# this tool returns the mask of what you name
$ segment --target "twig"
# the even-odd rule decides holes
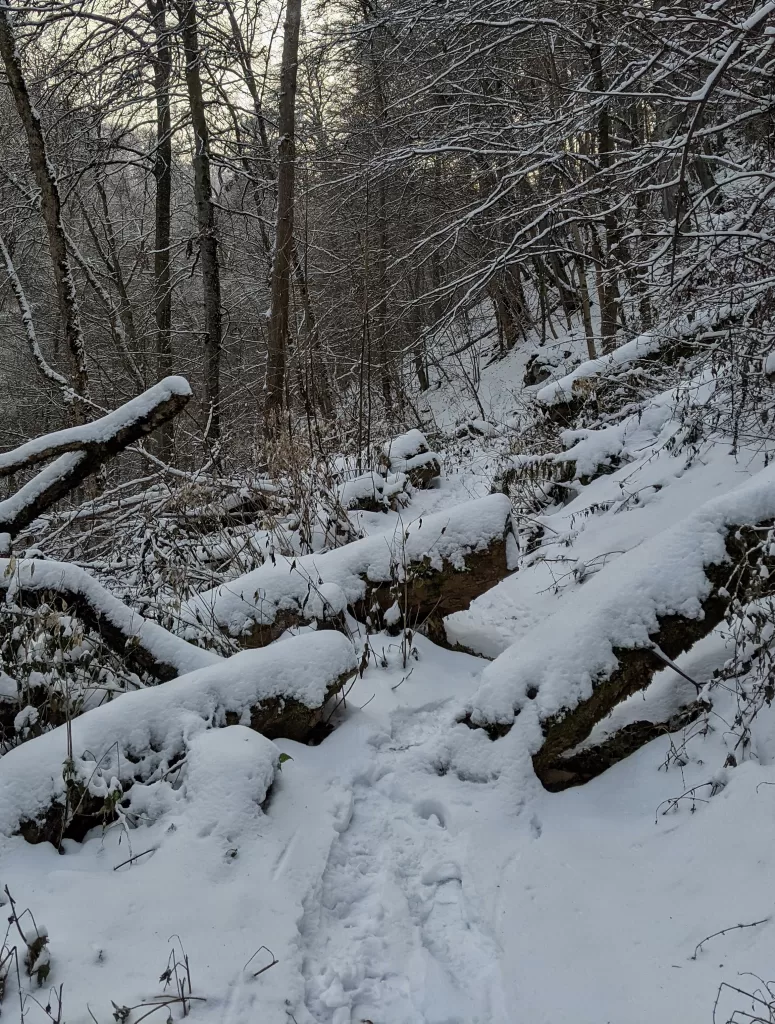
[[[128,858],[113,868],[114,872],[121,867],[131,863],[150,853],[156,852],[157,847],[153,847]]]
[[[243,967],[243,971],[247,970],[249,965],[258,954],[260,952],[264,950],[272,957],[272,961],[260,969],[251,976],[257,977],[274,966],[279,962],[275,955],[269,948],[263,945],[256,950]]]
[[[709,935],[696,945],[693,955],[689,959],[696,960],[699,952],[704,944],[711,939],[725,934],[734,930],[756,927],[769,922],[771,918],[767,917],[750,923],[740,923],[723,929]]]
[[[663,652],[657,644],[651,644],[649,648],[654,655],[666,665],[694,686],[698,694],[702,691],[702,686],[700,685]]]
[[[404,682],[410,677],[414,670],[414,665],[402,678],[398,683],[391,687],[391,690],[394,691]]]
[[[158,1002],[149,1002],[138,1004],[130,1009],[133,1010],[150,1006],[153,1008],[137,1019],[136,1024],[138,1024],[152,1014],[158,1009],[164,1007],[168,1007],[177,1003],[184,1003],[192,1001],[206,1001],[206,997],[196,997],[189,995],[183,997],[170,997]]]

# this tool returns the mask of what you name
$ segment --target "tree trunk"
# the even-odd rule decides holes
[[[250,158],[246,154],[241,158],[248,177],[254,178],[253,194],[263,245],[268,257],[272,258],[272,243],[264,227],[262,195],[256,180],[256,169],[266,182],[276,185],[277,179],[266,127],[266,120],[252,64],[252,58],[229,0],[224,0],[233,39],[253,106],[261,158],[256,168],[252,170]],[[323,355],[318,325],[309,290],[306,269],[294,237],[292,259],[293,275],[303,310],[310,360],[310,370],[313,379],[311,391],[312,400],[326,418],[332,414],[331,383]]]
[[[605,236],[604,247],[600,248],[599,262],[600,272],[600,311],[602,347],[604,353],[609,353],[616,347],[617,315],[619,304],[619,290],[613,252],[620,235],[616,214],[610,208],[615,201],[612,172],[612,143],[610,116],[607,101],[601,101],[597,120],[597,146],[600,171]],[[589,49],[595,91],[602,97],[606,89],[602,60],[600,41],[603,34],[599,3],[596,9],[596,20],[591,23],[592,33]],[[596,226],[592,223],[591,230],[597,240]]]
[[[301,14],[301,0],[287,0],[281,68],[278,127],[279,131],[277,192],[277,219],[274,256],[271,277],[271,307],[267,361],[265,414],[267,425],[270,429],[277,426],[285,404],[286,362],[289,334],[290,277],[293,259],[294,192],[295,180],[295,109],[299,37]]]
[[[201,58],[198,39],[196,0],[187,0],[179,8],[186,65],[186,79],[195,141],[194,162],[195,189],[203,292],[204,318],[205,399],[210,415],[209,437],[215,442],[220,438],[220,365],[222,338],[221,296],[218,248],[210,171],[210,146],[200,72]]]
[[[171,203],[172,171],[172,137],[170,103],[171,54],[166,22],[166,0],[148,0],[148,8],[154,24],[155,36],[155,52],[153,64],[157,122],[157,135],[153,169],[156,186],[155,201],[154,274],[154,313],[156,329],[155,346],[158,378],[163,378],[172,371],[171,330],[172,305],[171,270]],[[160,455],[166,462],[172,458],[174,432],[171,420],[162,426],[158,434]]]
[[[573,222],[571,229],[576,253],[575,258],[576,271],[578,276],[579,295],[581,302],[581,308],[589,359],[594,361],[597,357],[591,313],[591,308],[587,278],[587,272],[580,230],[577,223]]]
[[[76,393],[88,397],[89,384],[84,341],[80,323],[77,299],[67,250],[66,239],[61,217],[61,203],[56,173],[48,157],[39,115],[32,105],[26,84],[10,21],[9,10],[0,8],[0,49],[13,98],[27,138],[31,168],[40,193],[41,209],[45,222],[56,287],[58,306],[65,340],[73,361]]]

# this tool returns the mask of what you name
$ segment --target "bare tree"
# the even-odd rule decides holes
[[[204,313],[204,363],[205,401],[209,410],[209,437],[216,443],[220,437],[221,400],[220,391],[220,374],[222,333],[221,286],[215,209],[211,179],[211,164],[210,141],[202,84],[201,67],[202,58],[198,35],[198,18],[195,0],[186,0],[178,5],[186,68],[186,79],[194,137],[194,153],[193,157],[195,198],[199,236],[199,254],[201,265]]]
[[[76,392],[84,398],[88,398],[89,384],[85,347],[80,321],[77,297],[67,249],[66,236],[62,221],[61,202],[56,172],[49,158],[39,115],[31,101],[11,23],[11,15],[8,8],[0,8],[0,49],[13,98],[26,135],[31,167],[40,195],[41,211],[45,222],[61,322],[66,343],[72,357]]]
[[[267,362],[266,391],[266,420],[270,427],[276,427],[285,404],[286,371],[289,329],[290,282],[293,259],[294,202],[296,153],[295,122],[298,54],[301,13],[301,0],[287,0],[280,79],[277,196],[277,213],[274,256],[271,277],[271,302]]]

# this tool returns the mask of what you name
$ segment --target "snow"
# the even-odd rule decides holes
[[[176,757],[187,751],[192,739],[207,728],[224,724],[227,710],[241,720],[257,703],[275,698],[296,700],[313,709],[323,705],[329,685],[358,665],[353,646],[343,635],[333,632],[310,633],[269,648],[246,651],[164,684],[128,693],[73,720],[72,741],[76,777],[96,795],[107,793],[112,777],[127,784],[141,772],[146,787],[160,781]],[[10,751],[2,760],[0,795],[0,835],[12,836],[23,819],[34,820],[55,801],[63,801],[65,794],[63,767],[67,750],[67,737],[64,725]],[[258,758],[256,779],[266,774],[264,760]],[[221,749],[206,740],[205,752]],[[215,790],[200,785],[212,798]]]
[[[412,470],[421,468],[438,461],[438,454],[430,452],[423,452],[406,459],[393,459],[391,462],[391,467],[395,472],[403,474],[409,474]]]
[[[425,435],[418,429],[413,429],[387,442],[383,447],[383,454],[391,466],[396,462],[405,461],[419,454],[429,452],[429,446]]]
[[[402,473],[390,473],[385,477],[376,472],[370,472],[345,481],[337,487],[338,500],[342,507],[347,510],[358,508],[359,504],[365,500],[388,504],[392,498],[404,491],[406,487],[406,476]]]
[[[22,510],[34,504],[38,498],[59,479],[69,476],[87,456],[84,452],[67,452],[42,470],[13,494],[0,502],[0,526],[11,523]]]
[[[404,1024],[513,1024],[515,1017],[570,1024],[641,1023],[643,1006],[665,1018],[701,1024],[709,1019],[718,984],[750,969],[765,976],[773,951],[771,926],[722,936],[692,961],[696,943],[721,927],[765,917],[771,864],[766,852],[775,842],[772,807],[773,766],[751,762],[733,771],[724,790],[707,804],[654,819],[660,801],[706,779],[727,753],[719,731],[682,770],[658,771],[669,744],[661,739],[581,789],[551,795],[536,787],[512,734],[496,743],[454,722],[454,707],[476,685],[478,659],[437,649],[420,637],[417,670],[399,689],[391,690],[405,674],[395,653],[387,669],[369,668],[352,695],[352,710],[329,739],[317,749],[279,740],[275,746],[293,756],[274,777],[269,804],[261,811],[272,747],[239,726],[196,733],[190,740],[179,787],[146,802],[153,814],[127,837],[117,828],[95,833],[82,846],[66,841],[64,855],[11,838],[2,845],[4,876],[14,895],[49,923],[53,983],[64,982],[67,1021],[87,1024],[87,1003],[99,1021],[111,1019],[111,999],[124,1006],[154,994],[175,933],[190,958],[194,993],[208,1000],[194,1009],[194,1019],[287,1024],[290,1013],[299,1024],[368,1020]],[[251,972],[273,961],[266,950],[244,965],[265,944],[279,963],[255,979]],[[147,850],[136,862],[113,868]]]
[[[276,745],[261,735],[242,725],[201,731],[187,744],[185,794],[192,814],[196,816],[202,828],[228,844],[243,836],[249,828],[260,824],[261,808],[277,772],[280,752]]]
[[[589,379],[623,367],[637,360],[656,354],[670,340],[690,337],[728,317],[732,311],[730,305],[723,305],[717,309],[683,315],[667,329],[659,333],[645,333],[618,347],[614,351],[599,358],[583,362],[569,373],[547,384],[536,393],[535,400],[539,405],[549,406],[568,401],[573,397],[573,386],[576,381]]]
[[[136,637],[158,663],[171,666],[180,674],[220,662],[220,656],[196,646],[169,632],[156,623],[145,618],[119,600],[84,570],[75,565],[39,559],[0,559],[0,592],[5,590],[5,601],[11,605],[21,591],[35,591],[41,593],[47,590],[81,596],[92,608],[129,638]]]
[[[662,339],[656,335],[648,333],[640,335],[616,349],[611,353],[599,358],[582,363],[570,373],[544,386],[537,392],[536,401],[540,404],[551,406],[560,402],[569,401],[572,396],[573,384],[578,380],[592,378],[612,369],[624,366],[636,360],[653,354],[658,351],[663,343]]]
[[[446,511],[391,524],[385,533],[377,533],[326,553],[295,557],[276,556],[275,564],[266,563],[251,573],[199,595],[187,602],[181,610],[181,620],[192,624],[214,622],[234,636],[248,632],[255,623],[272,624],[281,611],[289,611],[308,621],[329,617],[362,599],[366,591],[366,581],[377,583],[403,578],[404,567],[427,558],[435,569],[447,563],[462,569],[467,553],[486,549],[493,540],[501,538],[508,527],[511,505],[507,496],[496,494],[462,504]]]
[[[0,669],[0,700],[7,699],[11,699],[15,700],[17,696],[17,685],[15,679]]]

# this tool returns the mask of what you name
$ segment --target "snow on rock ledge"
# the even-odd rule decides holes
[[[720,621],[727,600],[716,591],[728,580],[730,547],[739,556],[746,545],[735,529],[751,524],[771,524],[775,516],[775,466],[771,466],[734,490],[702,506],[684,520],[627,553],[583,584],[574,602],[536,627],[528,638],[506,649],[485,671],[469,710],[469,721],[499,734],[509,729],[520,712],[532,752],[542,763],[584,740],[593,726],[623,698],[647,685],[661,663],[650,651],[656,642],[671,659],[705,635]],[[744,560],[740,572],[746,574],[752,567]],[[771,542],[766,558],[775,555]]]
[[[112,816],[111,794],[124,794],[136,783],[146,786],[158,781],[188,753],[197,737],[207,729],[242,724],[271,737],[285,736],[301,740],[319,719],[323,707],[358,664],[352,644],[339,633],[326,631],[304,635],[264,650],[244,652],[159,686],[129,693],[72,721],[73,763],[68,784],[64,774],[67,745],[66,727],[61,727],[17,747],[0,759],[0,834],[11,835],[20,831],[32,842],[51,841],[57,844],[65,833],[80,837],[91,827]],[[264,754],[259,769],[267,777]],[[208,751],[219,741],[206,741]]]
[[[472,599],[507,575],[506,537],[510,527],[511,502],[505,495],[498,494],[462,504],[444,512],[419,518],[389,533],[373,535],[326,553],[295,558],[279,557],[274,565],[266,563],[249,574],[190,599],[182,608],[182,618],[192,626],[213,623],[233,636],[241,636],[248,646],[261,646],[276,638],[289,626],[300,622],[325,621],[337,623],[347,607],[363,620],[368,614],[379,619],[398,599],[407,601],[404,611],[413,626],[434,614],[436,619],[466,607]],[[391,584],[401,582],[400,593],[392,593]]]

